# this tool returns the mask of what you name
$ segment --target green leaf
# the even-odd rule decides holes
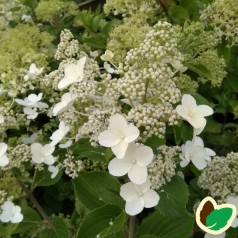
[[[231,218],[233,210],[230,208],[223,208],[219,209],[216,209],[211,212],[206,218],[206,227],[207,227],[212,230],[219,230],[225,226],[226,226],[229,219]]]
[[[176,5],[172,7],[171,11],[171,15],[172,17],[175,21],[180,20],[185,20],[189,18],[189,15],[187,10],[182,7],[181,7],[177,5]]]
[[[88,214],[82,222],[77,235],[78,238],[84,237],[85,238],[94,238],[98,235],[100,234],[100,238],[103,237],[109,236],[111,234],[119,232],[123,228],[125,223],[126,223],[126,216],[125,212],[120,209],[119,207],[112,205],[106,205],[102,207],[101,207],[90,212]]]
[[[192,216],[186,215],[185,215],[181,217],[176,217],[164,216],[158,211],[157,211],[152,214],[143,220],[142,224],[140,225],[136,234],[136,238],[147,237],[152,238],[151,235],[153,235],[157,237],[158,238],[187,238],[191,236],[193,232],[194,219]]]
[[[76,197],[84,206],[90,210],[97,208],[106,204],[113,204],[118,206],[122,208],[124,207],[124,203],[122,199],[119,195],[120,185],[118,179],[112,176],[107,172],[81,172],[79,177],[73,180],[73,183]]]
[[[71,147],[72,151],[73,149],[73,154],[74,154],[82,158],[86,157],[87,158],[94,161],[101,161],[99,162],[105,161],[105,151],[106,149],[100,146],[96,147],[93,147],[90,143],[88,139],[81,139],[73,145]]]
[[[184,180],[180,177],[176,175],[172,179],[172,180],[162,187],[163,192],[160,192],[160,199],[159,203],[156,208],[162,215],[173,217],[181,217],[185,215],[187,215],[186,206],[188,199],[189,193],[187,185]]]
[[[199,64],[197,65],[193,64],[188,64],[190,63],[186,64],[186,65],[188,68],[202,77],[204,77],[208,79],[212,82],[214,82],[216,80],[214,75],[205,65]]]
[[[53,229],[47,229],[43,230],[40,234],[40,238],[69,238],[68,229],[65,221],[64,218],[60,217],[54,217],[53,220]]]

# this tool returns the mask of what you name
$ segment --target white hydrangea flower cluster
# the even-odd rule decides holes
[[[158,147],[158,152],[156,156],[152,162],[148,167],[148,175],[151,181],[151,188],[155,190],[159,190],[162,186],[169,182],[176,173],[175,168],[176,170],[176,160],[181,152],[181,148],[179,146],[169,147],[165,145]]]
[[[135,142],[138,138],[140,133],[138,128],[133,125],[128,123],[122,115],[118,114],[111,116],[108,129],[104,131],[99,135],[98,140],[101,145],[106,147],[110,147],[116,157],[110,161],[108,167],[109,173],[115,176],[122,176],[127,174],[131,182],[129,182],[123,185],[120,190],[120,194],[126,202],[125,210],[127,214],[133,216],[140,213],[145,208],[150,208],[156,206],[160,200],[159,195],[155,191],[151,189],[151,183],[148,177],[147,167],[152,162],[154,155],[151,148],[142,144],[136,144]]]
[[[216,197],[220,199],[221,202],[225,202],[226,198],[229,196],[237,196],[238,194],[238,185],[237,181],[238,165],[238,153],[231,152],[224,158],[225,157],[220,157],[216,156],[208,165],[202,172],[198,179],[198,186],[209,191],[212,197]]]

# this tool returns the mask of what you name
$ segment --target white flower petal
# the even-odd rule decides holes
[[[182,105],[187,108],[188,111],[191,112],[193,111],[196,106],[197,108],[197,104],[195,98],[188,94],[184,94],[182,98]]]
[[[125,210],[128,215],[133,216],[138,214],[143,210],[144,206],[144,200],[142,198],[137,199],[139,198],[129,201],[126,202]]]
[[[233,222],[232,221],[231,227],[236,228],[238,227],[238,217],[236,217]]]
[[[119,143],[114,146],[111,147],[112,151],[116,156],[119,159],[123,159],[123,158],[125,155],[126,151],[128,147],[128,143],[127,143],[122,140]]]
[[[204,148],[205,150],[206,155],[211,156],[215,156],[216,154],[214,151],[208,148]]]
[[[214,113],[212,108],[206,105],[200,105],[197,107],[201,115],[204,117],[212,115]]]
[[[33,155],[32,157],[32,161],[36,163],[43,163],[44,161],[44,157],[41,155]]]
[[[190,161],[186,160],[182,160],[180,163],[180,165],[182,168],[187,166],[188,165]]]
[[[0,143],[0,157],[6,153],[8,147],[7,144],[3,143]]]
[[[204,143],[202,139],[199,137],[197,136],[193,138],[193,142],[192,140],[194,146],[199,146],[204,147]]]
[[[111,147],[117,145],[121,140],[120,136],[114,133],[110,130],[106,130],[106,131],[101,132],[99,136],[98,137],[99,144],[106,147]]]
[[[123,116],[119,114],[116,114],[110,117],[109,127],[109,130],[111,130],[116,133],[118,133],[118,135],[125,135],[125,133],[127,130],[128,125],[126,120]]]
[[[158,193],[153,190],[150,189],[148,192],[143,195],[144,203],[145,208],[149,208],[153,207],[157,205],[160,199],[159,195],[158,194]]]
[[[178,105],[176,108],[176,112],[183,118],[186,120],[189,120],[190,116],[189,117],[189,113],[187,109],[187,108],[182,105]]]
[[[197,129],[200,128],[205,124],[206,124],[206,119],[202,117],[199,115],[198,116],[194,116],[189,119],[188,121],[193,127]]]
[[[138,197],[138,196],[133,183],[131,182],[129,182],[121,186],[120,191],[120,196],[126,201],[132,200]]]
[[[44,163],[48,165],[50,165],[54,164],[54,163],[56,160],[54,156],[52,155],[48,155],[50,156],[45,156],[44,159]]]
[[[114,158],[116,159],[111,160],[109,164],[108,165],[108,169],[110,174],[114,176],[122,176],[126,174],[127,174],[130,169],[132,165],[133,164],[129,163],[131,162],[124,159],[120,159]]]
[[[41,154],[41,150],[43,146],[39,143],[33,143],[31,146],[31,153],[34,154]]]
[[[139,145],[135,151],[134,150],[134,155],[136,159],[138,165],[143,166],[147,166],[152,162],[154,154],[153,155],[153,151],[149,146]]]
[[[147,178],[147,179],[145,183],[139,185],[135,184],[134,185],[136,191],[139,192],[145,193],[150,190],[151,184],[151,183],[148,177]]]
[[[72,140],[68,140],[65,144],[59,144],[59,148],[65,149],[66,148],[70,147],[72,145],[73,141]]]
[[[201,157],[193,157],[192,159],[192,163],[200,170],[204,169],[207,165],[207,163],[205,159]]]
[[[58,89],[63,89],[74,83],[75,83],[75,78],[67,78],[66,76],[64,77],[59,81],[58,85]]]
[[[0,115],[0,124],[4,122],[5,120],[4,116],[1,114]]]
[[[18,223],[22,221],[23,219],[23,215],[20,213],[16,213],[18,214],[13,214],[15,215],[11,218],[11,222],[14,223]]]
[[[139,136],[140,132],[138,128],[136,126],[132,125],[128,125],[125,131],[125,138],[124,140],[128,143],[130,143],[136,140]]]
[[[56,177],[59,171],[59,167],[57,166],[50,165],[48,168],[48,171],[52,173],[51,176],[52,179]]]
[[[52,154],[54,152],[55,148],[54,146],[49,146],[51,145],[47,144],[43,146],[42,151],[42,152],[44,156],[48,156]]]
[[[3,167],[7,165],[8,163],[9,165],[9,157],[8,159],[7,155],[2,155],[0,158],[0,166]]]
[[[147,167],[142,167],[137,165],[133,165],[129,171],[128,174],[129,179],[134,183],[137,184],[142,184],[146,182],[147,176]]]

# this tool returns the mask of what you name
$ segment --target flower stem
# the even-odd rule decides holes
[[[128,238],[134,238],[135,223],[135,221],[136,217],[134,216],[130,216],[129,223],[129,234]]]
[[[50,226],[48,227],[53,227],[52,221],[51,220],[44,210],[43,209],[35,198],[33,194],[29,191],[27,187],[22,181],[18,180],[17,181],[22,188],[23,190],[26,194],[26,195],[31,201],[35,207],[44,219],[47,224],[48,225]]]

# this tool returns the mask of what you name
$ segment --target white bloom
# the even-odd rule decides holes
[[[187,67],[183,66],[184,65],[180,62],[182,61],[177,60],[173,60],[175,61],[171,62],[171,65],[175,68],[176,72],[181,72],[182,73],[186,71],[187,69]]]
[[[218,235],[215,235],[207,233],[205,234],[204,238],[225,238],[226,234],[225,232],[222,233]]]
[[[38,163],[44,163],[48,165],[52,165],[56,160],[55,157],[51,154],[54,152],[55,148],[54,146],[49,146],[51,145],[47,144],[43,146],[39,143],[34,143],[31,145],[31,149],[32,157],[33,162]]]
[[[59,148],[65,148],[63,149],[70,147],[72,145],[73,141],[72,140],[68,140],[65,144],[59,144]]]
[[[216,154],[214,151],[208,148],[204,148],[204,144],[201,138],[199,137],[194,137],[193,141],[188,141],[181,147],[182,149],[182,153],[179,157],[183,160],[180,163],[181,167],[184,167],[188,165],[190,161],[200,170],[204,169],[207,165],[208,164],[206,163],[211,161],[211,156],[215,156]]]
[[[125,209],[126,213],[132,216],[139,214],[143,209],[144,208],[150,208],[156,206],[158,203],[160,198],[159,196],[154,190],[150,189],[151,185],[151,183],[149,179],[147,179],[146,182],[140,185],[133,184],[132,182],[127,183],[121,186],[120,193],[120,194],[125,201],[126,201],[126,205]]]
[[[54,106],[53,111],[53,116],[56,116],[62,113],[68,109],[68,108],[72,106],[77,97],[76,95],[69,92],[62,95],[64,96],[61,97],[61,101]]]
[[[21,99],[15,99],[15,102],[26,107],[37,108],[48,108],[48,105],[45,103],[39,101],[42,99],[43,94],[41,93],[37,94],[39,95],[33,94],[31,94],[23,100]]]
[[[1,214],[0,215],[0,221],[5,222],[3,223],[9,222],[14,223],[18,223],[22,221],[23,219],[23,215],[21,213],[21,208],[19,206],[15,206],[11,201],[5,201],[2,207],[3,210]]]
[[[27,115],[27,119],[35,119],[38,115],[37,108],[25,107],[23,109],[25,115]]]
[[[51,177],[52,179],[56,177],[59,171],[59,170],[58,166],[49,165],[51,166],[48,167],[48,171],[51,172]]]
[[[22,140],[24,144],[29,144],[33,143],[37,140],[38,136],[38,134],[36,133],[32,134],[31,136],[27,138],[25,138]]]
[[[238,227],[238,196],[235,197],[229,196],[226,201],[227,203],[232,204],[236,206],[236,209],[237,213],[235,218],[231,226],[231,227],[235,228]]]
[[[83,80],[84,76],[84,68],[86,61],[86,57],[84,56],[78,60],[76,64],[72,63],[66,65],[64,69],[64,78],[59,81],[58,87],[59,89],[63,89],[67,87],[73,83],[79,82]]]
[[[23,14],[21,18],[22,21],[28,22],[32,21],[32,17],[29,15],[27,15]]]
[[[210,107],[206,105],[201,105],[197,106],[195,99],[191,95],[187,94],[184,94],[182,98],[182,105],[178,105],[176,108],[177,113],[184,119],[190,123],[194,128],[200,128],[204,126],[205,123],[206,125],[206,120],[204,117],[208,116],[213,114],[213,109]]]
[[[115,70],[113,69],[109,63],[105,62],[104,63],[104,68],[107,72],[111,74],[114,73]]]
[[[100,134],[98,138],[100,146],[101,145],[107,147],[111,147],[112,151],[116,156],[118,159],[122,159],[125,155],[129,143],[130,143],[136,140],[139,136],[139,131],[137,127],[136,127],[132,124],[128,124],[126,120],[122,115],[117,114],[110,117],[109,126],[108,130],[104,131]]]
[[[129,99],[125,98],[126,99],[121,99],[121,101],[128,105],[130,105],[132,108],[133,106],[136,107],[140,105],[142,104],[138,101],[140,100],[133,100],[132,103]]]
[[[40,68],[37,68],[35,64],[33,62],[30,66],[29,70],[27,75],[24,76],[24,80],[26,81],[33,78],[37,78],[35,77],[39,75],[43,72],[44,67]]]
[[[103,55],[102,54],[100,58],[104,61],[111,61],[114,56],[113,52],[109,50],[106,50],[104,54]]]
[[[0,115],[0,124],[4,122],[5,120],[4,116],[1,114]]]
[[[50,146],[54,146],[60,142],[65,136],[69,131],[70,128],[67,126],[65,126],[65,124],[62,120],[59,125],[59,129],[54,132],[50,138],[53,141],[50,144]]]
[[[129,145],[125,155],[123,159],[114,158],[114,159],[110,161],[109,166],[108,164],[109,173],[115,176],[122,176],[128,173],[128,176],[131,181],[136,184],[141,184],[145,182],[147,178],[147,167],[151,162],[153,158],[153,152],[151,148],[147,146],[141,145],[137,145],[133,143],[129,144]]]
[[[4,167],[5,166],[9,163],[9,159],[6,154],[7,148],[8,148],[7,144],[3,143],[0,143],[0,167]]]
[[[99,55],[98,51],[92,51],[94,52],[90,51],[90,56],[94,58],[95,58]]]

